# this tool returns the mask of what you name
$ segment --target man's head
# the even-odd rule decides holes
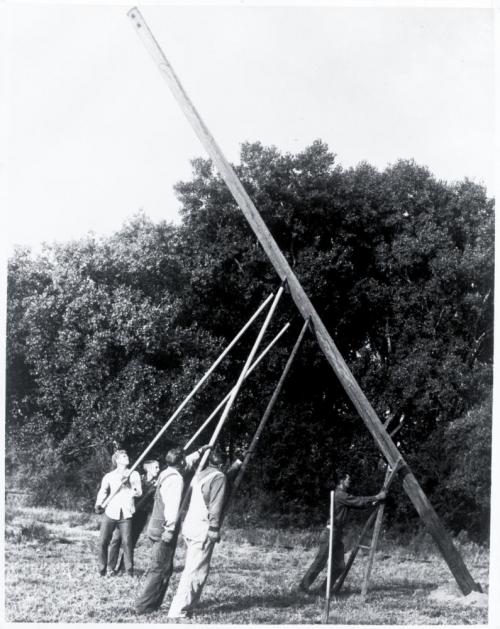
[[[129,458],[127,452],[124,450],[117,450],[113,453],[112,458],[112,462],[115,468],[121,465],[126,467],[129,463]]]
[[[160,466],[158,461],[154,459],[147,459],[143,464],[143,468],[147,475],[152,478],[156,478],[158,475],[160,470]]]
[[[184,451],[181,447],[177,446],[176,447],[169,449],[165,457],[165,461],[168,466],[176,468],[181,471],[184,470],[186,464]]]
[[[224,456],[220,450],[218,449],[212,449],[210,452],[208,459],[209,463],[213,466],[218,468],[222,468],[224,464],[225,461]]]
[[[351,477],[349,473],[345,472],[341,472],[338,476],[338,480],[336,486],[337,488],[345,491],[350,487],[351,481]]]

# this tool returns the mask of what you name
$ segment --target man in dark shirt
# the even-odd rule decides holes
[[[344,545],[342,539],[344,528],[348,520],[350,509],[363,509],[386,499],[386,492],[382,491],[375,495],[365,497],[353,496],[347,492],[351,483],[350,475],[346,473],[340,476],[340,480],[336,486],[334,496],[334,532],[333,539],[331,585],[333,587],[335,581],[342,573],[345,567],[344,560]],[[329,525],[328,523],[321,536],[319,549],[312,563],[300,583],[299,589],[307,593],[315,579],[327,563],[329,550]]]

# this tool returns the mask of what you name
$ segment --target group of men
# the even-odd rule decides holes
[[[95,511],[102,514],[99,544],[99,574],[114,576],[122,570],[133,576],[133,550],[147,522],[147,534],[152,543],[150,560],[142,589],[136,602],[136,611],[140,614],[153,612],[159,609],[164,599],[172,573],[184,495],[185,478],[195,467],[204,453],[210,450],[206,467],[194,475],[189,486],[190,496],[181,531],[186,544],[185,565],[168,613],[168,618],[187,618],[191,616],[199,600],[208,575],[214,545],[220,538],[220,528],[227,494],[228,478],[233,476],[242,464],[238,458],[226,473],[222,471],[224,460],[220,452],[205,445],[187,457],[181,447],[170,448],[165,457],[166,468],[160,473],[158,460],[144,461],[144,475],[128,471],[129,455],[123,450],[116,451],[112,458],[115,469],[104,476],[96,500]],[[351,481],[350,474],[342,474],[336,484],[334,506],[334,529],[331,571],[331,586],[344,570],[344,554],[343,535],[350,509],[366,508],[386,499],[386,491],[365,498],[348,494]],[[318,553],[298,586],[302,592],[311,593],[312,584],[326,564],[330,550],[328,524],[321,537]],[[120,545],[123,553],[119,560]],[[320,589],[325,590],[326,582]]]
[[[115,576],[123,569],[133,576],[133,550],[142,531],[148,521],[147,534],[152,543],[150,560],[142,590],[136,602],[136,611],[141,614],[157,611],[163,602],[173,570],[173,563],[177,542],[186,474],[194,469],[204,452],[211,449],[209,445],[205,445],[187,457],[181,447],[170,448],[165,457],[166,467],[160,474],[158,460],[145,460],[143,478],[136,471],[128,472],[129,455],[123,450],[116,451],[112,458],[115,469],[104,476],[96,499],[95,510],[102,515],[99,543],[99,574]],[[186,545],[185,563],[179,584],[168,613],[168,618],[185,618],[190,616],[200,597],[208,575],[214,545],[220,538],[220,528],[227,491],[227,475],[222,471],[224,459],[219,451],[211,450],[208,456],[207,466],[196,474],[191,481],[189,502],[182,526],[182,532]],[[227,472],[230,476],[238,470],[241,462],[238,458]],[[123,553],[119,561],[120,545]]]

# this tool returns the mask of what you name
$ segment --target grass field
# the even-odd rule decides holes
[[[183,544],[178,548],[174,573],[164,605],[160,611],[143,617],[135,614],[134,599],[140,589],[148,559],[148,543],[141,538],[135,555],[136,577],[101,578],[97,575],[96,554],[99,521],[97,515],[12,505],[8,503],[6,508],[5,583],[6,620],[12,622],[106,622],[163,623],[182,568],[184,553]],[[310,532],[255,529],[228,529],[214,552],[211,572],[202,597],[199,611],[190,622],[204,624],[311,624],[321,622],[323,600],[318,596],[310,596],[296,592],[296,584],[314,553],[319,531]],[[420,536],[403,547],[383,540],[377,555],[368,597],[364,602],[359,595],[365,558],[358,556],[339,598],[332,601],[330,624],[486,624],[488,619],[487,596],[475,594],[465,597],[461,596],[446,565],[426,537]],[[459,549],[475,579],[488,591],[488,552],[472,544],[459,544]]]

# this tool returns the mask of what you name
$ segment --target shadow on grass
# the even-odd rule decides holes
[[[119,579],[130,580],[132,579],[135,580],[142,578],[145,574],[147,570],[146,568],[136,568],[134,565],[134,573],[132,577],[123,570],[120,571],[116,574],[110,576],[109,573],[106,578],[115,581]]]
[[[396,594],[400,593],[401,594],[406,595],[410,592],[418,590],[430,591],[436,588],[437,584],[435,582],[423,581],[416,581],[409,583],[389,583],[371,586],[368,590],[368,595],[377,593],[378,592],[390,592]],[[362,591],[358,590],[358,594]]]
[[[200,603],[196,610],[198,612],[222,613],[244,611],[254,607],[275,608],[297,608],[316,604],[317,598],[305,595],[297,591],[293,590],[288,592],[280,594],[256,595],[237,598],[221,604],[209,599]]]
[[[430,592],[436,587],[436,583],[425,581],[413,581],[415,582],[401,583],[387,583],[378,585],[370,586],[367,592],[367,600],[371,595],[373,596],[382,593],[388,592],[395,596],[401,595],[406,597],[418,590]],[[352,596],[361,596],[361,589],[347,586],[332,598],[341,600],[346,599]],[[323,590],[317,589],[312,592],[315,596],[323,596]]]
[[[217,573],[222,574],[226,576],[231,574],[240,575],[245,572],[257,572],[261,573],[263,569],[262,564],[256,562],[255,564],[248,564],[240,566],[234,568],[230,568],[222,570],[214,570],[213,573]],[[266,571],[270,572],[271,568]]]

